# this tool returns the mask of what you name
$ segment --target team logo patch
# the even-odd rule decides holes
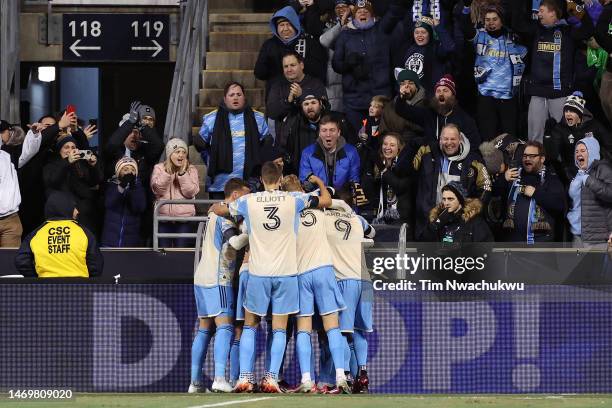
[[[405,64],[406,68],[413,71],[418,74],[419,78],[422,79],[424,75],[424,55],[417,53],[413,53],[408,59]]]

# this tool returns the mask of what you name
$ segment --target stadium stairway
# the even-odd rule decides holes
[[[233,80],[241,83],[245,86],[248,102],[257,110],[263,111],[265,106],[264,91],[264,82],[254,79],[253,70],[261,44],[271,36],[268,23],[271,14],[265,13],[253,13],[253,5],[256,0],[209,0],[209,46],[207,51],[206,66],[202,73],[202,88],[200,89],[197,109],[194,113],[192,133],[193,137],[198,137],[198,133],[202,120],[202,116],[214,110],[223,97],[223,88],[226,83]],[[191,145],[189,156],[192,163],[197,167],[200,178],[200,192],[196,198],[208,198],[204,190],[204,184],[206,168],[195,148]]]

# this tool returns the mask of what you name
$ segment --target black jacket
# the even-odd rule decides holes
[[[397,98],[395,102],[395,109],[398,114],[405,119],[423,127],[424,131],[424,139],[421,140],[415,139],[420,144],[427,144],[433,141],[437,144],[439,140],[439,136],[443,127],[447,124],[453,123],[458,126],[461,132],[469,139],[471,151],[477,151],[482,141],[475,122],[458,104],[448,116],[439,115],[435,110],[429,107],[424,107],[412,106]]]
[[[596,138],[601,148],[601,156],[605,159],[610,159],[612,154],[612,136],[608,130],[587,111],[584,112],[582,124],[571,128],[567,123],[564,117],[552,130],[550,135],[545,135],[544,142],[548,162],[553,165],[557,174],[566,187],[571,181],[577,172],[575,164],[574,154],[576,143],[580,140],[587,136],[592,136]]]
[[[441,206],[437,206],[431,210],[429,218],[429,223],[423,234],[424,241],[433,242],[458,243],[493,242],[494,238],[490,229],[480,214],[482,207],[482,203],[477,199],[468,199],[460,214],[450,214],[444,210]]]
[[[417,188],[415,237],[418,241],[426,226],[430,210],[438,204],[438,185],[441,172],[443,155],[436,141],[422,147],[417,152],[413,160],[413,168],[418,174]],[[487,203],[491,190],[491,182],[485,166],[481,161],[478,155],[472,152],[462,153],[460,159],[452,162],[449,167],[449,175],[457,177],[468,193],[468,197],[480,199],[482,203]]]
[[[581,237],[584,242],[591,243],[602,243],[606,242],[612,230],[612,165],[606,161],[599,160],[594,161],[589,171],[589,176],[581,190]]]

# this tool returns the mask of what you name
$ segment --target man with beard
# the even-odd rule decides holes
[[[283,55],[282,62],[284,78],[280,78],[271,86],[270,91],[267,96],[266,109],[266,113],[268,117],[275,120],[276,144],[285,147],[286,143],[287,130],[283,128],[287,127],[287,117],[293,114],[299,113],[301,97],[308,95],[314,95],[327,98],[325,85],[317,78],[311,76],[304,73],[304,59],[294,51],[288,51]]]
[[[416,208],[415,239],[422,239],[422,235],[428,223],[429,212],[442,198],[442,188],[452,181],[460,182],[467,192],[467,197],[475,197],[486,203],[491,190],[491,185],[488,171],[475,152],[470,151],[470,140],[462,133],[456,124],[448,124],[442,128],[440,140],[429,140],[428,144],[421,146],[413,160],[413,167],[418,174]]]
[[[531,141],[526,143],[522,158],[522,168],[509,168],[505,173],[507,199],[506,214],[503,228],[507,232],[506,237],[507,241],[531,244],[538,242],[554,242],[556,223],[561,221],[565,207],[565,191],[558,177],[544,165],[545,159],[545,152],[542,143]]]
[[[440,139],[441,131],[447,124],[455,124],[463,133],[468,140],[472,150],[476,150],[480,144],[481,139],[474,121],[458,104],[456,98],[456,89],[454,80],[451,75],[444,75],[436,84],[434,88],[435,96],[431,99],[429,107],[425,108],[410,105],[405,103],[401,99],[396,99],[395,108],[396,112],[402,117],[423,127],[425,140],[422,144],[427,144],[431,142],[438,143]],[[428,208],[431,209],[437,203],[434,203]]]
[[[491,5],[485,9],[485,27],[476,30],[470,19],[470,7],[472,0],[465,0],[461,18],[462,28],[465,38],[474,44],[476,55],[474,66],[474,74],[478,87],[479,94],[478,99],[477,122],[483,138],[487,142],[501,133],[508,133],[517,137],[518,129],[518,92],[525,65],[523,60],[527,53],[526,47],[516,44],[513,40],[513,35],[503,26],[503,13],[499,7]]]
[[[390,132],[399,133],[402,137],[404,143],[409,144],[416,138],[419,138],[414,150],[422,145],[423,128],[401,117],[395,112],[395,103],[404,103],[413,106],[420,107],[424,107],[426,94],[417,73],[409,69],[395,68],[395,75],[397,83],[399,87],[399,94],[392,102],[385,105],[379,131],[383,134]]]
[[[565,186],[569,186],[570,181],[574,178],[576,171],[574,153],[576,145],[581,139],[591,136],[596,138],[602,148],[601,154],[604,159],[609,159],[612,152],[612,135],[593,116],[585,107],[586,102],[581,92],[577,91],[568,97],[565,101],[563,119],[552,130],[550,135],[545,136],[544,141],[548,159],[554,167],[559,177]]]
[[[302,153],[300,162],[299,177],[302,182],[306,181],[312,173],[324,181],[325,185],[331,186],[335,188],[339,188],[348,182],[360,182],[360,162],[359,155],[355,147],[347,143],[342,134],[340,122],[336,117],[330,115],[326,115],[319,121],[319,136],[316,142],[307,147]]]
[[[194,143],[202,153],[203,159],[208,166],[208,175],[214,180],[208,189],[212,199],[224,199],[224,184],[232,178],[248,179],[261,163],[260,158],[260,146],[266,138],[270,141],[268,126],[262,113],[254,110],[247,105],[243,85],[236,82],[229,82],[224,89],[224,99],[218,109],[204,116],[199,134],[201,138],[195,138]]]

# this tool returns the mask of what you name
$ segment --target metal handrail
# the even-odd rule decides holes
[[[153,251],[159,251],[159,238],[198,238],[198,233],[159,233],[159,222],[162,221],[189,222],[197,222],[204,223],[208,220],[208,216],[160,216],[159,213],[161,207],[165,205],[174,204],[209,204],[211,205],[220,201],[221,200],[199,199],[166,199],[162,200],[157,200],[154,205],[153,212]]]

